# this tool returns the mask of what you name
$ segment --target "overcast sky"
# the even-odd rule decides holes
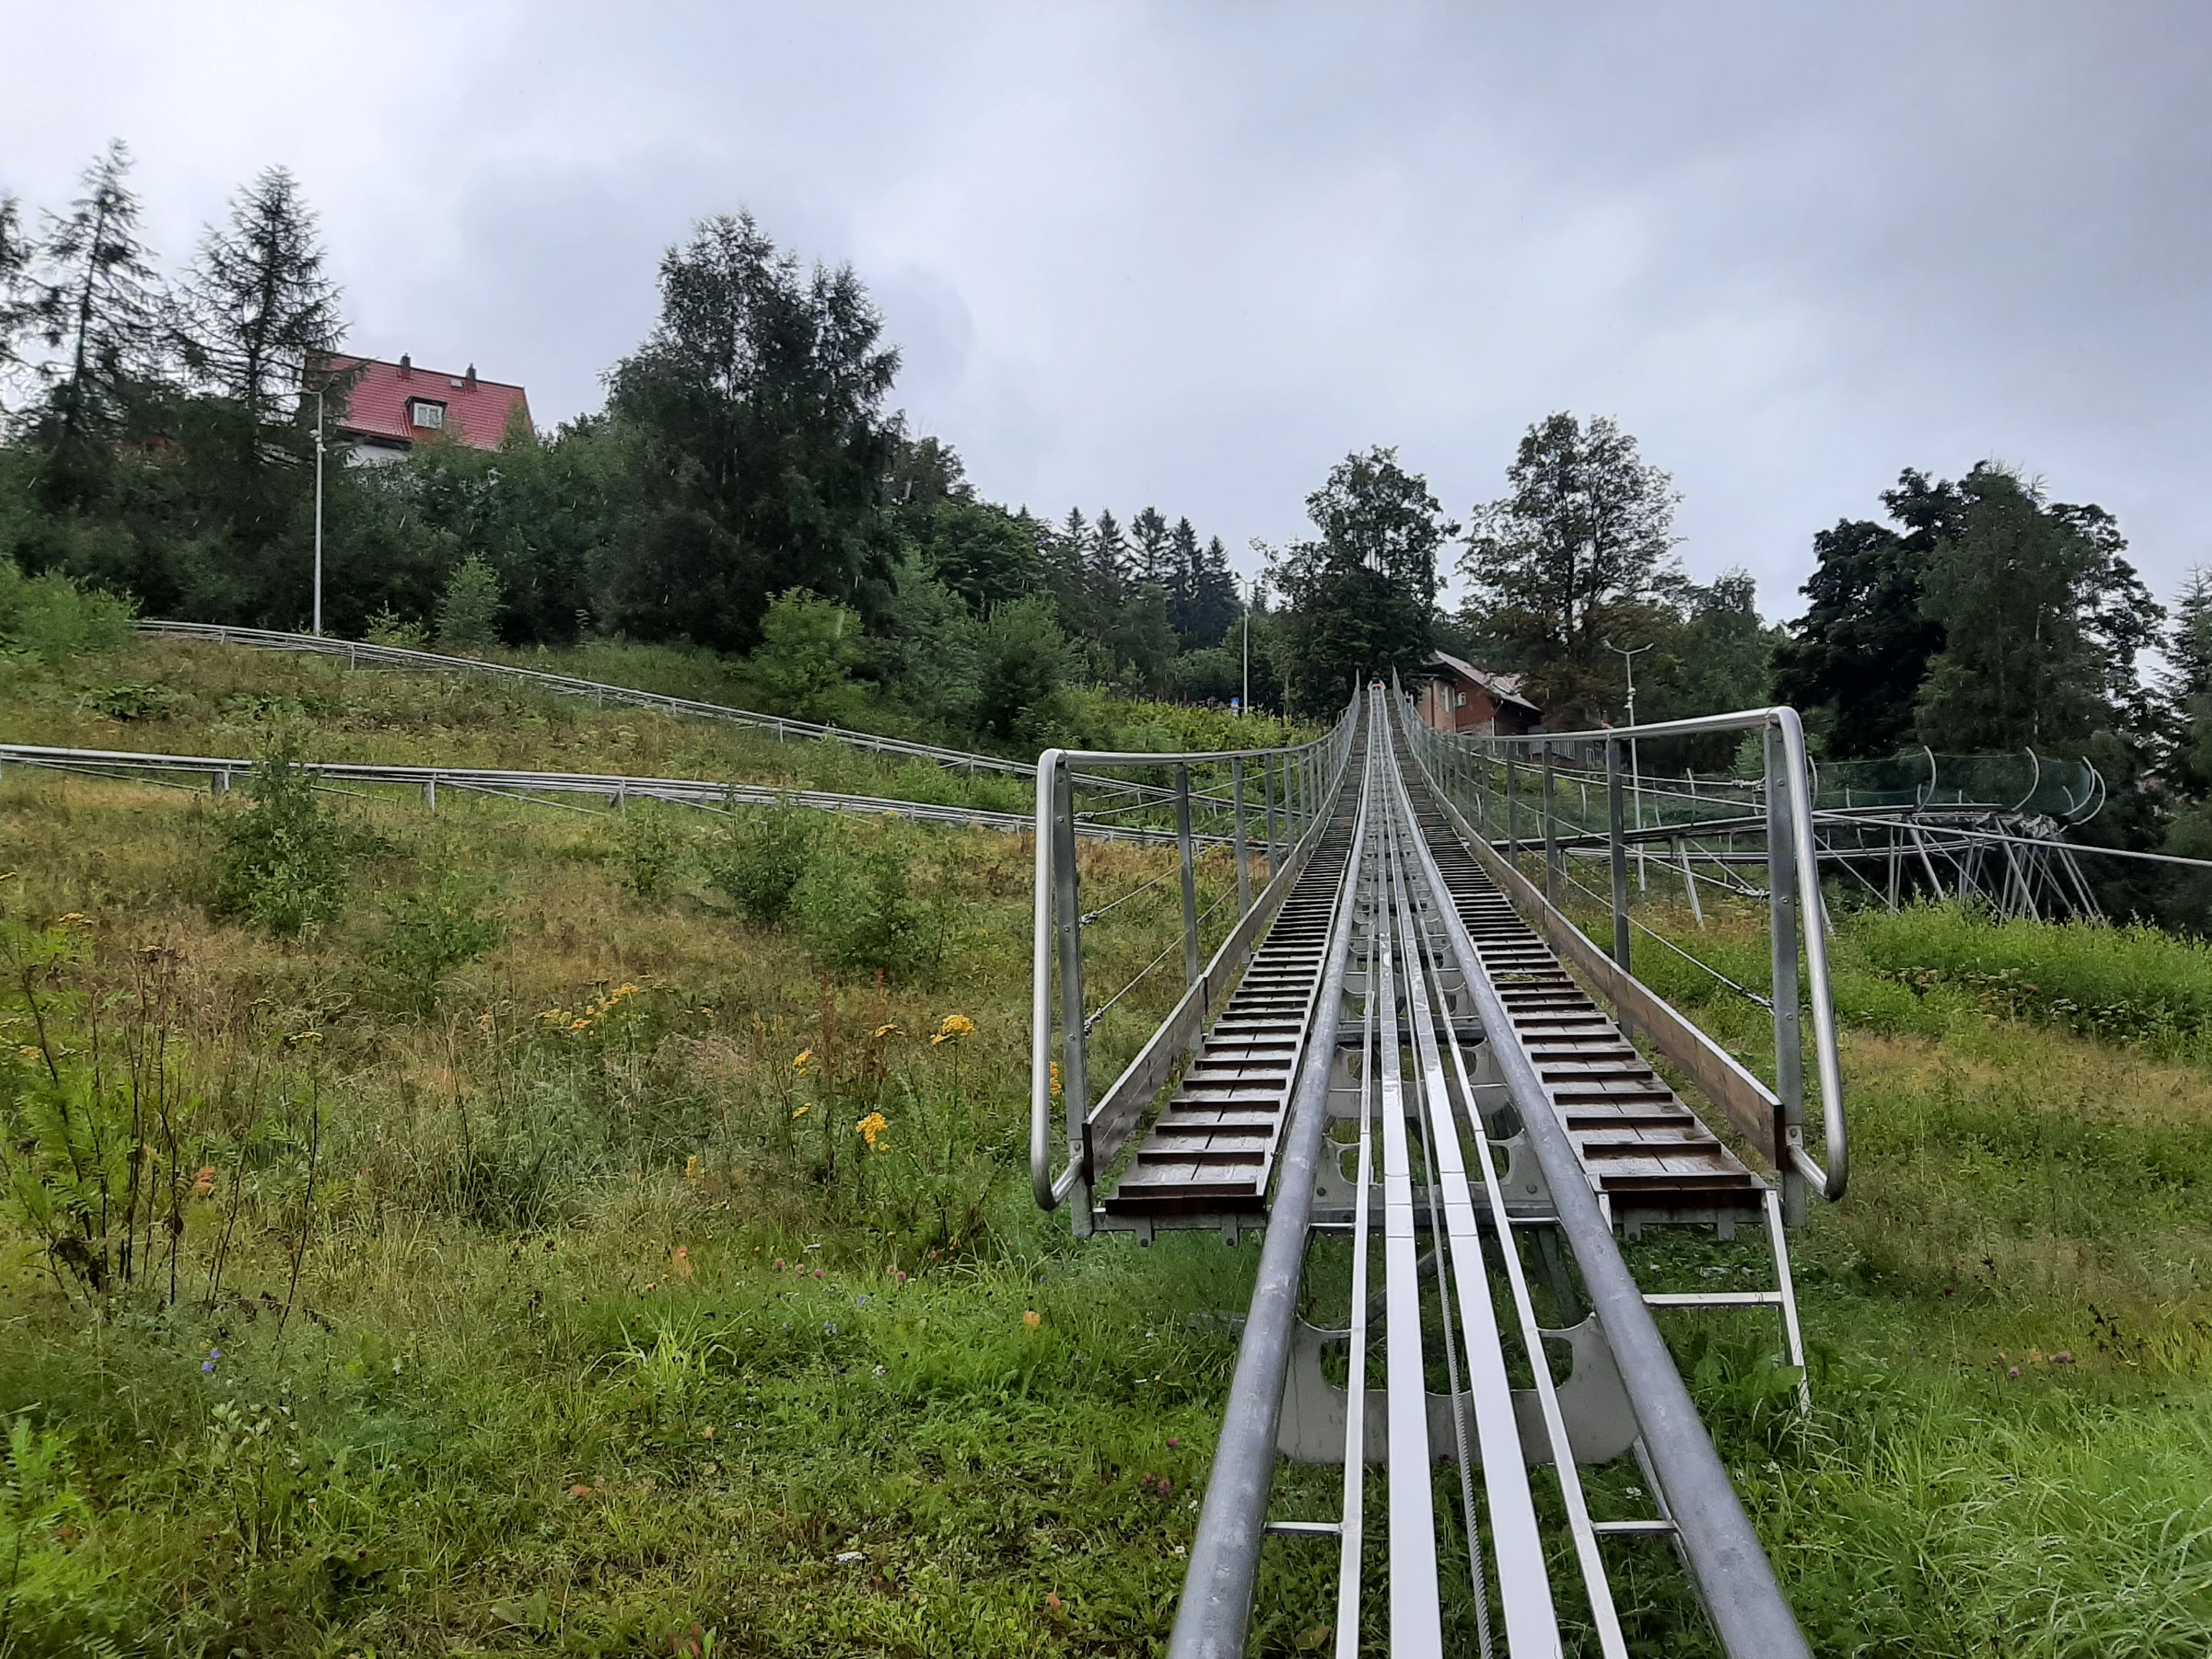
[[[272,161],[292,167],[319,210],[358,350],[525,383],[541,425],[598,406],[600,374],[651,327],[657,257],[698,216],[745,207],[801,256],[855,265],[906,357],[896,397],[915,428],[948,439],[988,495],[1046,513],[1157,506],[1231,544],[1296,537],[1304,495],[1349,449],[1395,444],[1456,516],[1497,493],[1518,434],[1551,410],[1614,415],[1682,490],[1683,556],[1695,576],[1748,568],[1769,616],[1795,615],[1814,529],[1860,514],[1906,464],[1952,474],[1994,454],[2117,513],[2155,591],[2212,555],[2201,491],[2212,349],[2205,319],[2212,240],[2212,9],[2190,4],[1634,5],[889,4],[156,4],[0,0],[0,185],[51,206],[110,135],[131,144],[157,252],[175,265],[240,182]]]

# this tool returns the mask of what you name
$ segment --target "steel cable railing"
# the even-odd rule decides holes
[[[1042,1208],[1054,1209],[1074,1194],[1078,1232],[1092,1231],[1091,1187],[1118,1155],[1138,1115],[1127,1104],[1158,1091],[1200,1036],[1210,997],[1224,994],[1321,834],[1353,745],[1362,701],[1358,696],[1328,735],[1306,744],[1274,748],[1163,754],[1046,750],[1037,763],[1036,914],[1034,919],[1030,1160],[1033,1189]],[[1092,912],[1082,908],[1075,848],[1079,833],[1098,827],[1086,796],[1135,783],[1157,790],[1144,832],[1176,845],[1176,866]],[[1085,939],[1093,926],[1138,894],[1179,878],[1182,911],[1180,934],[1095,1010],[1085,1000]],[[1147,983],[1180,951],[1184,965],[1184,993],[1149,1042],[1094,1096],[1089,1039],[1105,1014]],[[1228,905],[1227,894],[1200,905],[1198,853],[1202,846],[1228,849],[1234,860],[1237,921],[1207,960],[1206,926]],[[1057,1107],[1066,1126],[1066,1162],[1054,1171],[1053,1121]],[[1112,806],[1118,820],[1136,811],[1126,800]],[[1267,882],[1255,893],[1255,868],[1263,865]]]
[[[1422,722],[1402,696],[1395,697],[1399,724],[1435,795],[1457,817],[1464,801],[1475,822],[1461,822],[1523,907],[1537,908],[1542,926],[1586,973],[1601,973],[1651,1011],[1666,1005],[1631,977],[1627,804],[1630,743],[1737,732],[1760,732],[1765,769],[1758,787],[1768,882],[1776,1081],[1771,1089],[1681,1017],[1638,1022],[1773,1161],[1792,1220],[1800,1218],[1806,1186],[1832,1200],[1842,1196],[1849,1178],[1848,1132],[1814,824],[1812,784],[1802,723],[1794,708],[1777,707],[1641,726],[1507,738],[1437,732]],[[1557,760],[1561,754],[1602,757],[1607,807],[1604,831],[1612,871],[1613,936],[1608,961],[1558,908],[1564,869]],[[1823,1156],[1816,1158],[1806,1145],[1806,1072],[1800,998],[1800,951],[1821,1112]],[[1542,853],[1544,882],[1540,890],[1518,871],[1522,815],[1532,811]],[[1541,783],[1534,807],[1522,802],[1521,772],[1534,764]],[[1494,838],[1490,829],[1502,793],[1505,834]],[[1498,768],[1503,768],[1503,791],[1488,787]]]

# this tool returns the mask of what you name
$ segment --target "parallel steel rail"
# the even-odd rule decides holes
[[[651,800],[711,811],[726,811],[739,806],[783,806],[833,813],[895,818],[1024,836],[1035,828],[1030,815],[931,803],[697,779],[312,762],[301,764],[325,789],[379,786],[418,790],[434,807],[440,790],[544,802],[567,798],[596,798],[616,808],[635,800]],[[0,744],[0,763],[106,778],[203,779],[218,793],[250,777],[255,763],[243,758],[89,750]],[[1174,830],[1085,820],[1073,829],[1082,839],[1148,845],[1176,844]]]
[[[342,659],[352,667],[374,667],[428,673],[460,673],[501,679],[561,696],[745,726],[784,740],[830,743],[856,750],[917,761],[971,775],[982,771],[1032,781],[1038,775],[1036,763],[892,738],[888,736],[483,659],[295,632],[149,618],[137,623],[139,632],[148,637],[246,647],[280,653]],[[1085,784],[1155,803],[1171,799],[1172,791],[1157,783],[1085,775]],[[1154,764],[1169,763],[1175,756],[1152,757]]]
[[[921,760],[966,771],[988,771],[1034,779],[1036,765],[1000,757],[963,751],[817,723],[495,662],[416,649],[348,641],[327,635],[149,618],[138,623],[139,633],[150,637],[244,647],[276,653],[343,659],[349,665],[498,678],[563,696],[745,726],[768,732],[780,739],[823,741],[882,754]]]
[[[1288,898],[1273,927],[1242,951],[1255,964],[1211,1028],[1180,1012],[1155,1041],[1188,1062],[1164,1108],[1155,1103],[1178,1066],[1138,1075],[1152,1137],[1121,1176],[1085,1158],[1073,1111],[1067,1174],[1050,1179],[1048,1129],[1034,1139],[1040,1203],[1084,1189],[1077,1231],[1116,1214],[1266,1212],[1261,1262],[1169,1651],[1178,1659],[1228,1659],[1244,1651],[1265,1540],[1328,1539],[1337,1547],[1338,1659],[1352,1659],[1378,1622],[1391,1655],[1443,1655],[1448,1600],[1471,1608],[1482,1654],[1559,1655],[1563,1619],[1586,1617],[1608,1659],[1626,1659],[1602,1546],[1607,1539],[1657,1537],[1674,1542],[1729,1659],[1808,1652],[1785,1599],[1654,1320],[1653,1309],[1778,1311],[1790,1361],[1802,1364],[1779,1194],[1706,1130],[1567,970],[1569,963],[1645,1034],[1671,1018],[1667,1036],[1765,1116],[1763,1151],[1784,1174],[1800,1173],[1778,1096],[1591,946],[1607,978],[1561,948],[1565,917],[1469,830],[1416,750],[1420,739],[1378,696],[1359,710],[1301,866],[1279,872]],[[1731,1237],[1737,1213],[1763,1228],[1778,1271],[1773,1291],[1645,1295],[1623,1258],[1615,1224],[1710,1223]],[[1343,1502],[1334,1520],[1270,1518],[1273,1473],[1283,1453],[1344,1464]],[[1079,946],[1079,909],[1040,867],[1037,974],[1038,1073],[1051,1054],[1048,981]],[[1297,1316],[1315,1240],[1347,1231],[1351,1246],[1348,1328],[1316,1332]],[[1577,1467],[1635,1451],[1657,1511],[1648,1518],[1594,1520]],[[1540,1326],[1522,1240],[1537,1251],[1563,1312],[1588,1299],[1591,1318],[1567,1331]],[[1388,1608],[1364,1610],[1364,1550],[1379,1522],[1389,1540]],[[1344,1347],[1349,1372],[1331,1399],[1314,1346]],[[1769,824],[1797,853],[1790,787]],[[1553,1346],[1573,1347],[1574,1375],[1555,1383]],[[1533,1468],[1549,1469],[1557,1501],[1538,1500]],[[1366,1492],[1375,1464],[1389,1476],[1380,1510]],[[1773,721],[1783,764],[1803,760]],[[1780,884],[1819,915],[1796,880],[1808,858]],[[1457,1468],[1456,1493],[1431,1474],[1437,1462]],[[1840,1130],[1828,1137],[1832,1170],[1844,1168]],[[1816,1022],[1826,986],[1813,979]]]

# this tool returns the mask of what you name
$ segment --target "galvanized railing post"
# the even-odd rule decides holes
[[[1517,818],[1518,798],[1518,775],[1511,744],[1508,745],[1502,755],[1505,771],[1505,836],[1508,860],[1517,872],[1519,862],[1519,848]]]
[[[1071,1160],[1077,1175],[1068,1196],[1075,1236],[1086,1237],[1092,1231],[1091,1179],[1093,1172],[1085,1168],[1085,1133],[1088,1115],[1087,1041],[1072,774],[1064,765],[1054,771],[1052,800],[1054,902],[1060,971],[1060,1021],[1063,1039],[1060,1079]]]
[[[1771,725],[1765,732],[1773,1020],[1776,1048],[1777,1096],[1781,1103],[1783,1121],[1777,1139],[1785,1224],[1802,1225],[1807,1206],[1806,1182],[1787,1150],[1802,1143],[1804,1118],[1804,1079],[1798,984],[1799,955],[1796,858],[1791,817],[1787,755],[1781,732]]]
[[[1545,895],[1547,902],[1556,907],[1559,902],[1560,871],[1556,817],[1555,773],[1555,753],[1548,741],[1543,749],[1542,770],[1542,824],[1545,875]]]
[[[1231,761],[1231,785],[1239,912],[1240,918],[1249,912],[1251,906],[1251,865],[1247,834],[1243,759],[1240,757]]]
[[[1271,872],[1279,865],[1273,760],[1263,756],[1261,764],[1262,805],[1265,824],[1265,839]]]
[[[1621,740],[1611,738],[1606,744],[1609,853],[1613,935],[1613,958],[1625,973],[1631,970],[1631,939],[1625,836],[1625,805],[1621,760]]]
[[[1176,818],[1183,913],[1186,985],[1194,983],[1201,972],[1192,819],[1189,766],[1180,763],[1176,768]]]

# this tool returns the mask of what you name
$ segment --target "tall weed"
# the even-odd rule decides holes
[[[819,838],[821,816],[793,808],[775,808],[747,813],[704,847],[701,858],[708,885],[726,897],[751,921],[766,926],[781,921],[789,910],[794,890],[805,874]]]
[[[118,1571],[87,1536],[94,1523],[93,1511],[76,1486],[76,1471],[66,1442],[59,1434],[34,1428],[27,1413],[9,1419],[6,1444],[4,1476],[0,1476],[0,1554],[7,1577],[0,1585],[0,1654],[119,1652],[129,1627],[144,1616]]]
[[[911,980],[937,964],[939,940],[929,914],[912,895],[907,849],[887,838],[860,847],[834,841],[819,852],[792,890],[792,912],[811,954],[824,969],[849,978],[880,974],[895,981]]]
[[[642,902],[663,902],[672,896],[693,863],[694,841],[690,830],[669,811],[650,804],[629,806],[612,841],[613,857],[624,886]]]
[[[2139,1043],[2168,1054],[2199,1050],[2212,1045],[2212,945],[2146,926],[2117,926],[2091,921],[2054,923],[2001,920],[1965,906],[1917,905],[1894,915],[1873,911],[1851,919],[1844,930],[1851,954],[1882,977],[1921,994],[1936,987],[1967,993],[1989,1013],[2051,1024],[2085,1036]]]
[[[0,556],[0,647],[35,655],[53,665],[81,654],[119,649],[131,641],[135,633],[136,605],[132,600],[81,586],[59,571],[33,576],[24,574],[10,557]]]
[[[223,811],[214,819],[218,842],[214,906],[218,915],[243,917],[280,938],[292,938],[323,925],[338,914],[348,878],[346,836],[316,799],[313,775],[301,764],[288,744],[274,748],[256,762],[250,777],[248,805]]]
[[[411,1012],[428,1012],[436,1006],[441,988],[453,971],[497,947],[505,928],[498,915],[485,913],[486,894],[476,884],[451,874],[433,886],[402,896],[386,906],[386,933],[372,956],[372,968],[379,988],[391,1004]]]

